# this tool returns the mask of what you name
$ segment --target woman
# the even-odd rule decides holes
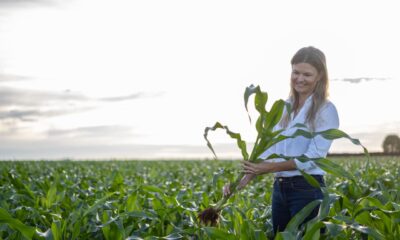
[[[274,130],[286,129],[280,134],[290,136],[299,128],[294,126],[298,123],[306,124],[308,131],[316,132],[339,127],[339,121],[337,111],[333,103],[327,100],[328,90],[328,75],[325,57],[322,51],[312,46],[300,49],[293,57],[291,61],[292,70],[290,83],[291,87],[289,102],[292,108],[290,113],[285,111],[281,120]],[[245,160],[243,167],[245,175],[238,186],[239,189],[243,188],[257,175],[275,173],[275,178],[272,199],[272,218],[274,233],[284,230],[291,218],[305,206],[312,201],[323,197],[321,190],[313,187],[305,180],[298,169],[302,170],[311,175],[324,187],[323,175],[326,173],[311,161],[301,162],[295,158],[288,160],[278,158],[258,163],[252,163]],[[289,138],[274,145],[260,156],[262,160],[274,153],[289,156],[299,156],[304,155],[310,158],[326,157],[332,141],[319,136],[310,139],[299,136],[294,138]],[[318,212],[318,207],[307,217],[306,221],[316,216]],[[223,190],[224,195],[230,194],[229,185],[226,185]]]

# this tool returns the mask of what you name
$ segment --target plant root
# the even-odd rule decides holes
[[[198,217],[203,224],[207,225],[216,226],[217,223],[219,218],[219,214],[220,210],[212,208],[208,208],[198,214]]]

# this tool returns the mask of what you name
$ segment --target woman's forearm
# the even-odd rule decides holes
[[[257,172],[255,173],[262,174],[274,173],[276,172],[287,171],[296,170],[296,164],[293,159],[291,160],[290,160],[282,162],[264,162],[260,164],[262,165],[258,167],[262,168]]]
[[[248,161],[243,161],[243,169],[244,169],[243,173],[245,174],[249,174],[258,175],[271,173],[283,171],[287,171],[296,170],[296,164],[294,160],[287,160],[289,161],[279,162],[272,162],[252,163]]]
[[[273,173],[283,171],[287,171],[296,170],[296,165],[294,160],[287,160],[289,161],[277,162],[270,162],[272,163],[265,162],[265,169],[264,173]]]

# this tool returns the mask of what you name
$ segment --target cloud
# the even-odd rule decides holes
[[[54,110],[41,111],[39,110],[18,110],[0,111],[0,120],[10,119],[14,120],[25,121],[35,121],[39,119],[39,118],[48,117],[60,116],[63,115],[70,114],[92,110],[94,108],[87,107],[85,108],[74,109]]]
[[[22,81],[27,80],[30,78],[25,76],[20,75],[6,74],[0,74],[0,83],[5,82]]]
[[[111,97],[98,98],[97,100],[107,102],[117,102],[131,100],[135,100],[141,98],[148,98],[159,97],[163,95],[165,93],[163,92],[153,93],[149,93],[137,92],[139,93],[135,93],[128,95],[117,96]]]
[[[58,0],[0,0],[0,7],[14,7],[12,8],[21,7],[40,6],[52,6],[60,3],[62,1]]]
[[[54,129],[46,131],[39,137],[28,138],[24,137],[25,133],[29,132],[29,129],[17,129],[17,132],[12,135],[9,133],[0,133],[0,159],[51,159],[74,158],[107,158],[129,156],[133,157],[138,156],[143,157],[152,152],[157,152],[157,147],[149,147],[131,144],[126,144],[134,139],[142,136],[133,133],[132,127],[121,125],[102,125],[100,126],[94,126],[65,129]]]
[[[9,119],[17,119],[21,121],[33,121],[32,117],[37,117],[35,116],[40,115],[40,112],[35,110],[29,110],[23,111],[14,110],[10,111],[1,111],[0,114],[0,120]]]
[[[121,101],[134,100],[145,96],[145,93],[137,93],[124,96],[109,97],[96,99],[97,98],[91,98],[79,93],[74,93],[69,90],[58,92],[33,90],[27,89],[18,89],[6,87],[2,87],[0,90],[0,120],[5,119],[11,119],[23,121],[34,121],[40,118],[47,117],[51,117],[88,111],[92,110],[98,107],[96,101],[117,102]]]
[[[0,107],[9,107],[13,106],[18,107],[36,107],[51,104],[55,102],[66,102],[78,101],[80,102],[89,100],[90,99],[81,94],[71,93],[67,91],[61,92],[53,92],[43,91],[24,89],[17,89],[4,87],[0,89]]]
[[[359,77],[357,78],[340,78],[332,79],[332,81],[341,81],[353,83],[359,83],[363,81],[383,81],[391,79],[389,78],[381,78],[365,77]]]
[[[81,127],[70,129],[52,129],[47,132],[48,138],[64,138],[83,139],[94,139],[115,138],[119,138],[128,137],[132,135],[131,131],[131,127],[127,126],[115,125],[104,125],[100,126]]]
[[[118,104],[119,101],[125,101],[138,99],[144,97],[148,97],[153,95],[140,92],[131,94],[111,97],[95,98],[68,90],[62,91],[46,91],[21,88],[0,87],[0,159],[11,158],[27,158],[46,157],[55,158],[67,156],[78,157],[89,157],[112,156],[107,154],[112,153],[118,156],[119,147],[114,147],[114,145],[125,144],[135,138],[144,136],[132,133],[132,128],[128,126],[113,125],[86,126],[67,129],[52,129],[45,131],[38,132],[39,128],[34,128],[38,123],[43,130],[43,124],[47,121],[40,121],[47,118],[88,111],[99,108],[106,102],[110,104]],[[131,152],[132,145],[130,145],[124,149]],[[153,94],[154,97],[160,94]]]
[[[112,102],[116,102],[130,100],[137,99],[143,96],[145,94],[141,93],[137,93],[133,94],[124,96],[108,97],[104,98],[99,98],[100,101]]]
[[[92,102],[96,101],[113,102],[125,101],[130,100],[134,100],[139,98],[159,96],[162,94],[160,93],[151,95],[147,94],[141,92],[128,95],[109,97],[99,98],[91,98],[79,93],[74,93],[69,90],[67,90],[60,92],[55,92],[43,91],[24,89],[17,89],[4,87],[0,89],[0,108],[3,107],[15,106],[22,107],[29,107],[48,106],[49,104],[62,102],[72,104],[78,102]]]
[[[26,89],[19,89],[7,87],[2,87],[0,90],[0,120],[32,121],[36,121],[41,118],[46,117],[51,117],[87,111],[94,109],[96,107],[86,104],[82,105],[82,102],[89,103],[90,99],[84,95],[67,91],[58,92],[42,91]]]

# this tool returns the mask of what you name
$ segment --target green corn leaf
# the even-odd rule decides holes
[[[233,240],[237,239],[234,235],[230,233],[225,230],[213,227],[204,227],[201,229],[203,229],[210,238],[210,239],[223,240]]]
[[[302,162],[311,161],[313,161],[319,167],[323,170],[335,176],[340,177],[344,177],[349,179],[353,181],[355,181],[355,179],[353,175],[352,175],[339,165],[331,161],[326,158],[308,158],[308,157],[304,155],[300,156],[286,156],[279,154],[271,154],[267,159],[267,160],[277,158],[281,158],[287,160],[296,159]]]
[[[19,220],[15,218],[12,217],[5,209],[1,208],[0,209],[0,223],[3,224],[7,224],[13,229],[20,232],[22,235],[29,239],[33,239],[32,238],[35,233],[35,228],[24,224]]]
[[[120,172],[118,171],[113,171],[112,174],[111,178],[112,180],[112,187],[113,189],[117,189],[118,187],[119,186],[124,184],[124,178]]]
[[[123,225],[122,220],[121,218],[117,217],[118,218],[114,223],[114,225],[118,228],[114,228],[114,232],[117,237],[118,235],[118,238],[114,237],[113,239],[124,239],[126,238],[125,233],[125,229]]]
[[[369,212],[367,213],[377,210],[379,211],[381,209],[375,206],[373,207],[365,207],[357,210],[353,215],[354,218],[356,218],[361,214],[365,212]]]
[[[170,234],[168,236],[162,237],[162,239],[171,240],[183,239],[183,236],[181,234],[177,233],[174,233]]]
[[[98,200],[90,207],[83,213],[83,217],[84,217],[98,209],[99,207],[107,201],[107,199],[114,195],[116,193],[108,193],[106,196]]]
[[[78,221],[74,223],[72,229],[72,239],[80,239],[78,238],[81,232],[81,229],[80,222]]]
[[[346,225],[331,223],[333,222],[329,222],[325,221],[327,222],[323,222],[328,231],[329,235],[329,236],[333,238],[343,234],[343,232],[347,227]]]
[[[34,239],[43,239],[47,240],[50,239],[54,239],[53,235],[52,234],[51,228],[49,228],[46,232],[42,232],[37,229],[36,230],[34,237]]]
[[[217,129],[225,129],[227,134],[232,138],[237,140],[237,145],[240,149],[243,157],[246,161],[248,159],[248,155],[246,147],[246,142],[241,139],[241,135],[237,133],[235,133],[229,130],[230,129],[226,126],[223,126],[221,123],[217,122],[216,122],[213,127],[207,127],[205,128],[204,137],[207,142],[207,144],[208,148],[212,151],[216,159],[217,157],[217,156],[212,146],[207,137],[208,137],[208,133],[210,130],[214,131]]]
[[[383,240],[385,238],[381,233],[374,229],[366,226],[361,225],[355,221],[353,220],[355,219],[343,216],[334,216],[336,217],[332,217],[336,220],[343,221],[347,226],[348,227],[362,233],[367,234],[371,236],[375,239]]]
[[[267,145],[271,138],[270,137],[267,137],[263,138],[258,138],[258,140],[254,146],[253,149],[252,153],[249,160],[252,162],[259,162],[263,160],[258,158],[264,151],[266,145]]]
[[[128,212],[136,210],[139,210],[140,208],[138,202],[138,194],[135,192],[133,192],[128,198],[126,204],[126,211]]]
[[[326,158],[318,158],[320,159],[315,159],[314,162],[319,167],[325,171],[335,176],[342,177],[352,180],[354,183],[355,181],[355,180],[354,176],[347,171],[341,166]]]
[[[103,213],[103,217],[102,219],[103,224],[99,226],[101,229],[103,233],[103,235],[106,240],[109,240],[110,232],[110,227],[109,225],[112,220],[108,222],[109,218],[107,211],[104,211]],[[104,224],[104,222],[107,222],[107,224]]]
[[[131,236],[125,239],[126,240],[144,240],[144,239],[138,236]],[[145,238],[145,240],[149,240],[158,239],[157,237],[149,237]]]
[[[293,233],[295,233],[297,232],[299,227],[303,222],[317,206],[321,203],[321,200],[314,200],[308,204],[293,217],[289,222],[285,229],[285,231]]]
[[[51,224],[51,230],[53,237],[54,240],[60,240],[62,239],[61,232],[61,228],[60,224],[61,225],[59,221],[56,221]]]
[[[311,227],[307,226],[307,230],[302,239],[307,240],[316,240],[320,239],[320,229],[324,227],[325,225],[321,222],[315,222],[310,226]]]
[[[302,123],[297,123],[291,127],[294,128],[301,128],[308,129],[307,125],[306,125]]]
[[[248,114],[249,120],[251,123],[251,118],[249,114],[247,104],[248,106],[248,101],[249,97],[253,94],[256,94],[255,101],[255,106],[258,112],[262,115],[265,111],[265,106],[267,102],[268,98],[268,94],[266,92],[262,92],[259,86],[250,85],[250,86],[245,89],[244,98],[245,108]]]
[[[320,188],[321,187],[318,181],[312,176],[308,174],[304,171],[300,169],[298,169],[303,176],[310,185],[316,188]]]
[[[11,181],[12,185],[13,184],[17,191],[28,196],[32,199],[35,199],[35,197],[33,193],[29,188],[29,187],[24,184],[17,178],[15,178],[13,174],[9,173],[8,172],[8,176]]]
[[[321,221],[327,217],[329,213],[330,209],[331,201],[331,199],[329,193],[325,187],[321,187],[321,190],[323,194],[323,198],[320,207],[319,212],[317,218]],[[336,200],[334,199],[333,199],[332,200]]]
[[[142,185],[142,187],[141,187],[144,191],[151,192],[157,192],[162,194],[165,192],[162,189],[156,186],[152,185]]]
[[[296,240],[296,236],[295,234],[290,232],[285,231],[283,232],[278,232],[275,238],[273,239],[276,240]]]
[[[265,120],[265,115],[260,115],[258,118],[255,126],[258,133],[261,133],[263,129],[263,124]]]
[[[313,135],[320,135],[326,139],[333,140],[342,138],[346,138],[352,142],[353,144],[361,146],[363,149],[365,154],[368,158],[369,160],[369,154],[367,148],[363,146],[359,140],[351,137],[349,135],[342,131],[338,129],[328,129],[328,130],[317,132]]]
[[[265,107],[268,99],[268,94],[260,90],[256,92],[255,101],[255,107],[258,112],[262,115],[262,114],[266,113]],[[258,89],[260,89],[259,87]]]
[[[348,226],[353,229],[362,233],[367,234],[371,236],[375,239],[382,240],[386,239],[382,234],[372,228],[360,225],[356,223],[352,224]]]
[[[50,208],[55,201],[57,196],[57,181],[54,181],[52,185],[50,187],[47,193],[46,198],[46,207],[49,208]]]
[[[285,105],[285,101],[281,100],[277,100],[279,101],[275,101],[270,111],[267,115],[265,121],[265,123],[263,131],[266,131],[267,134],[272,131],[273,127],[278,124],[281,119],[284,109]]]
[[[220,169],[219,171],[214,173],[213,176],[213,187],[216,188],[217,186],[218,179],[219,179],[222,174],[223,176],[224,170],[225,169]]]
[[[254,145],[252,152],[250,156],[250,161],[256,161],[259,155],[261,155],[264,151],[272,145],[267,146],[271,141],[276,134],[281,131],[272,132],[272,131],[275,126],[281,119],[285,103],[283,100],[277,100],[273,105],[270,112],[266,112],[262,113],[258,119],[256,124],[256,128],[258,133],[257,139]]]
[[[281,135],[277,135],[276,137],[271,139],[270,141],[266,142],[266,144],[264,146],[260,147],[258,151],[257,152],[257,158],[264,152],[271,147],[277,143],[282,141],[288,138],[287,136]],[[269,157],[268,159],[270,159]]]
[[[362,147],[367,157],[369,157],[369,155],[368,151],[361,143],[358,139],[351,138],[351,137],[342,131],[337,129],[330,129],[318,132],[310,132],[306,130],[302,129],[297,129],[293,135],[287,136],[283,135],[279,135],[275,138],[271,140],[271,143],[267,145],[265,150],[266,150],[271,146],[279,142],[288,138],[294,138],[300,136],[302,136],[310,139],[315,137],[316,136],[320,135],[324,138],[330,140],[334,140],[342,138],[346,138],[356,145],[358,145]],[[302,126],[302,124],[296,124],[296,126]]]
[[[132,211],[125,214],[128,215],[126,216],[142,219],[156,220],[158,216],[154,213],[149,211]]]
[[[108,210],[107,210],[103,212],[102,221],[103,224],[99,226],[102,230],[104,236],[106,240],[117,240],[124,239],[124,231],[122,226],[119,226],[118,221],[118,216],[115,218],[112,217],[112,211]]]

